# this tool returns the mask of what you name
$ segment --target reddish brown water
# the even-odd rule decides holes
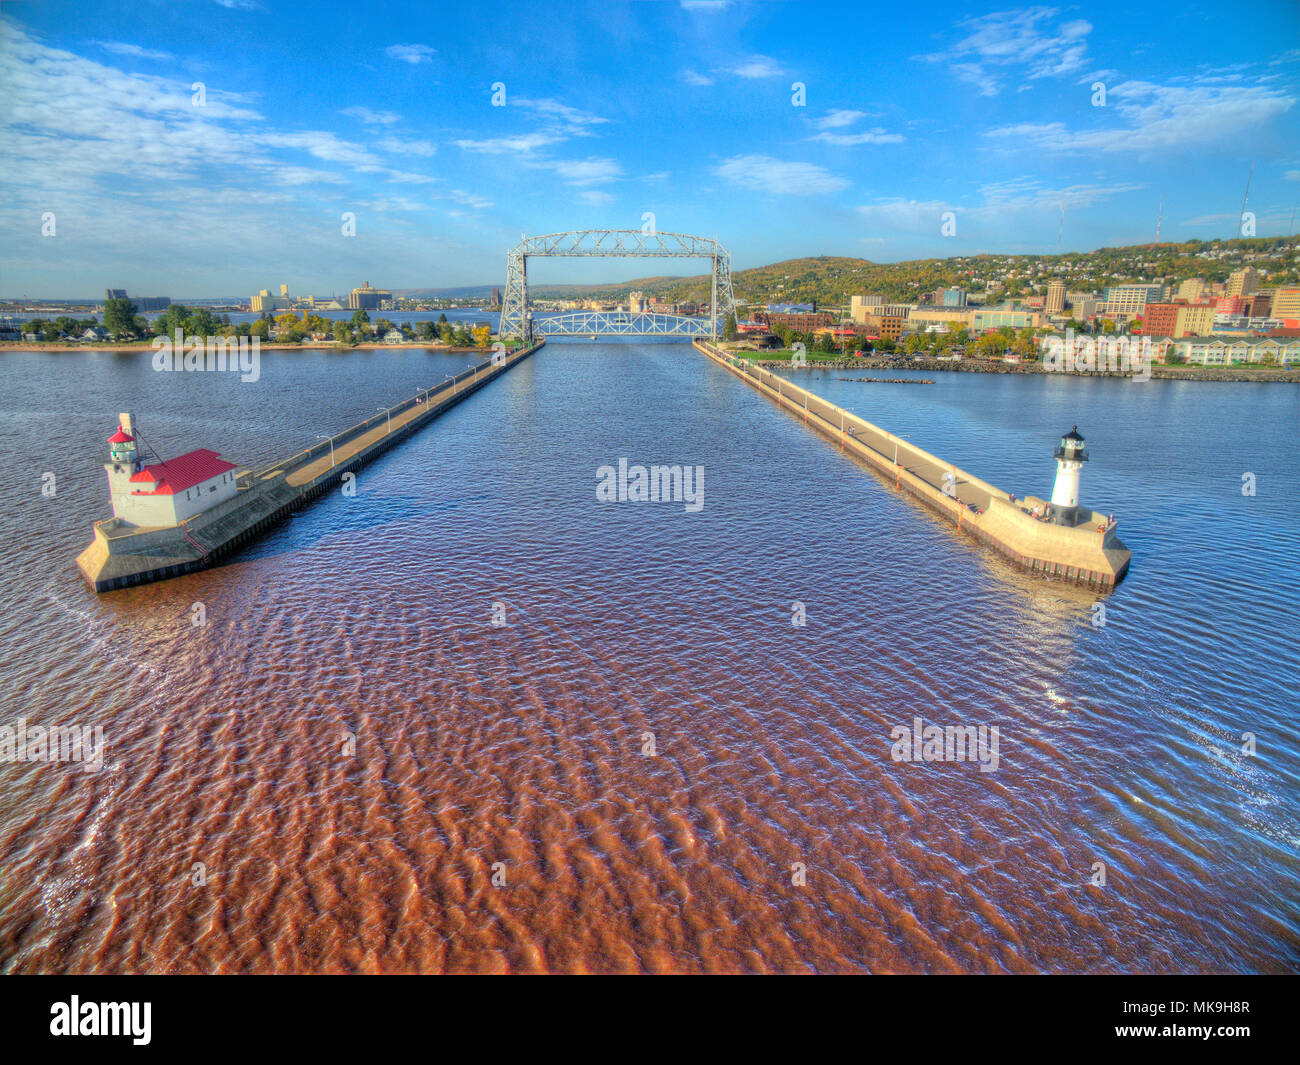
[[[0,452],[26,495],[3,514],[3,719],[103,726],[108,764],[97,774],[69,765],[0,764],[0,963],[12,972],[785,971],[1279,971],[1300,957],[1293,645],[1297,608],[1282,444],[1297,435],[1295,390],[949,376],[927,389],[876,390],[813,374],[814,387],[1018,494],[1049,490],[1054,436],[1078,421],[1094,453],[1083,496],[1120,514],[1135,567],[1095,629],[1090,595],[1023,577],[928,516],[685,346],[553,345],[361,473],[357,498],[326,497],[226,566],[186,578],[95,598],[70,565],[106,506],[100,450],[119,408],[178,450],[209,445],[244,463],[274,458],[443,376],[446,360],[416,352],[265,355],[261,383],[155,375],[141,357],[9,355],[0,360]],[[705,508],[596,502],[596,468],[619,460],[705,465]],[[1000,726],[1000,767],[892,761],[890,730],[913,721]],[[1240,496],[1240,470],[1258,473],[1260,495]],[[57,498],[38,496],[44,470],[59,473]],[[1256,757],[1240,752],[1241,732],[1258,735]],[[793,600],[806,605],[807,626],[791,626]],[[1089,884],[1096,861],[1107,865],[1106,887]]]

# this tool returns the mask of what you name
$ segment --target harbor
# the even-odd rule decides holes
[[[102,455],[118,411],[133,409],[163,456],[206,444],[257,470],[467,365],[440,353],[299,352],[265,357],[257,386],[216,374],[154,375],[141,360],[27,353],[1,359],[11,464],[24,461],[21,442],[50,431],[59,496],[4,511],[12,722],[103,727],[105,766],[5,764],[13,804],[0,931],[12,972],[133,972],[149,965],[179,972],[637,971],[1060,972],[1150,969],[1152,936],[1196,971],[1284,971],[1292,965],[1296,819],[1285,785],[1300,769],[1300,753],[1273,745],[1269,761],[1229,753],[1234,725],[1274,737],[1287,729],[1286,671],[1269,671],[1277,613],[1297,610],[1285,493],[1240,496],[1240,471],[1285,485],[1285,448],[1256,449],[1239,428],[1253,419],[1265,441],[1296,430],[1295,395],[1221,385],[1182,389],[1154,407],[1147,390],[1103,379],[1065,387],[1038,376],[944,375],[930,388],[872,389],[811,372],[796,382],[1018,495],[1051,490],[1055,439],[1076,420],[1096,455],[1083,474],[1082,501],[1116,513],[1136,560],[1112,596],[1028,576],[934,518],[860,461],[684,344],[554,342],[360,471],[353,500],[332,489],[213,567],[96,597],[72,562],[109,510]],[[618,458],[707,464],[705,509],[596,502],[593,471]],[[890,730],[927,723],[1000,725],[1002,767],[892,762]],[[1229,525],[1205,520],[1205,508],[1154,504],[1152,470],[1173,470],[1184,497],[1236,496]],[[503,902],[554,916],[541,927],[478,918]],[[1124,841],[1138,838],[1154,859],[1132,876]],[[1212,586],[1216,626],[1186,628]],[[1113,890],[1088,886],[1092,861],[1107,862]],[[211,874],[206,892],[181,876],[200,860]],[[808,864],[808,889],[790,886],[791,862]],[[303,929],[269,950],[266,927]],[[495,861],[506,861],[506,888],[490,885]],[[806,626],[792,627],[792,600],[806,607]],[[1254,810],[1245,830],[1229,814]]]
[[[116,509],[121,496],[114,491],[115,516],[95,523],[93,542],[76,558],[78,568],[96,593],[175,577],[202,569],[227,557],[335,485],[534,353],[544,340],[462,371],[435,388],[426,389],[373,416],[284,459],[256,469],[240,469],[217,458],[214,452],[192,452],[185,460],[198,456],[215,482],[228,477],[230,489],[215,504],[190,515],[150,524],[124,519]],[[118,467],[133,483],[148,475],[135,448],[126,415],[111,442],[110,486]],[[205,482],[164,484],[149,495],[177,497],[178,491],[201,493]],[[131,491],[126,502],[135,503],[140,491]],[[183,512],[172,502],[172,519]],[[155,466],[169,476],[166,461]]]
[[[728,355],[708,342],[696,340],[695,348],[850,453],[866,461],[871,468],[964,532],[1029,572],[1102,590],[1112,589],[1127,573],[1132,554],[1117,536],[1115,519],[1071,503],[1052,516],[1054,507],[1062,503],[1054,491],[1051,502],[1032,496],[1020,500],[985,481],[744,358]],[[1070,471],[1077,489],[1077,471]]]

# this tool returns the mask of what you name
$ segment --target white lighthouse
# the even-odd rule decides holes
[[[117,430],[108,438],[109,450],[109,462],[105,464],[110,488],[110,493],[116,513],[123,498],[129,496],[132,491],[131,478],[144,469],[133,424],[131,413],[120,413]]]
[[[1084,439],[1078,432],[1076,425],[1063,437],[1054,453],[1057,460],[1057,471],[1051,498],[1053,521],[1058,524],[1072,526],[1076,523],[1080,474],[1083,464],[1088,459]]]

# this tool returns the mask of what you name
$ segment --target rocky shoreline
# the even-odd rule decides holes
[[[1045,369],[1040,363],[1007,363],[978,360],[945,361],[934,359],[909,360],[905,362],[881,358],[865,357],[812,362],[801,368],[835,370],[862,369],[917,370],[929,372],[946,372],[1012,374],[1060,374],[1064,372]],[[1300,368],[1289,369],[1181,368],[1153,365],[1150,371],[1151,379],[1214,382],[1300,383]],[[1096,370],[1092,371],[1070,371],[1068,376],[1131,378],[1131,373]],[[773,370],[791,367],[789,360],[773,360],[753,359],[757,366]],[[736,352],[743,358],[753,358],[753,352]]]

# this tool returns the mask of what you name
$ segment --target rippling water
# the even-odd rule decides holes
[[[1280,971],[1300,963],[1296,713],[1296,388],[941,374],[935,386],[862,385],[833,370],[801,374],[820,392],[1018,495],[1050,491],[1055,438],[1077,421],[1095,457],[1084,473],[1083,502],[1118,514],[1133,566],[1095,627],[1094,595],[1024,576],[937,521],[686,345],[553,344],[360,473],[357,497],[327,496],[220,569],[96,598],[72,565],[107,506],[101,443],[125,408],[166,452],[211,445],[242,464],[277,458],[465,365],[463,359],[415,351],[263,353],[262,380],[152,373],[145,355],[22,353],[0,357],[0,444],[11,504],[0,512],[1,723],[102,725],[108,745],[105,768],[0,763],[0,963],[6,971]],[[705,506],[597,503],[596,469],[619,460],[704,465]],[[915,719],[1000,727],[1000,767],[892,761],[890,731]],[[40,495],[42,473],[56,473],[57,496]]]

